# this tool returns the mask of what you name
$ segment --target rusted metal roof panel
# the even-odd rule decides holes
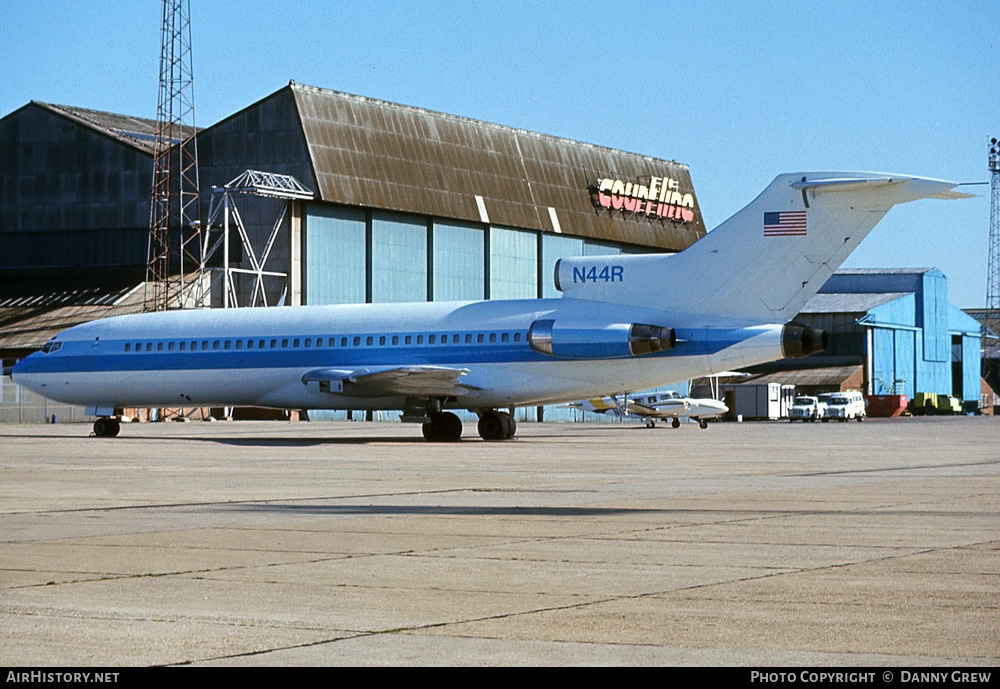
[[[143,311],[143,283],[133,277],[129,271],[83,271],[63,270],[39,272],[32,281],[27,272],[21,279],[0,283],[0,352],[38,349],[53,336],[70,327],[101,318]]]
[[[687,165],[532,132],[306,86],[290,84],[314,169],[318,193],[324,201],[445,217],[476,222],[482,221],[477,195],[482,198],[490,223],[553,232],[552,208],[562,233],[680,251],[706,233]],[[662,187],[671,182],[666,199],[655,197],[655,178]],[[666,217],[672,191],[679,192],[672,211],[678,219]],[[612,180],[622,184],[613,204],[609,200]],[[608,187],[599,195],[598,179],[606,179]],[[686,195],[686,206],[678,201]]]
[[[59,105],[33,101],[34,104],[103,133],[110,137],[150,153],[154,153],[157,122],[154,120],[127,115],[104,112],[63,105]],[[175,134],[176,138],[188,138],[195,128],[177,125]]]
[[[764,374],[746,379],[745,382],[749,384],[770,383],[774,382],[788,385],[818,387],[823,386],[839,390],[841,385],[848,379],[859,374],[860,366],[856,365],[848,365],[809,369],[787,370]]]

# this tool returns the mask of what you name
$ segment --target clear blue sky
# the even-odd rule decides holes
[[[206,127],[295,81],[688,163],[708,228],[714,227],[748,202],[780,172],[850,169],[907,173],[967,182],[987,182],[987,137],[1000,135],[1000,61],[997,42],[1000,4],[992,0],[941,1],[727,2],[380,2],[192,0],[196,123]],[[2,0],[0,33],[0,117],[34,100],[155,118],[162,6],[158,0]],[[967,188],[981,198],[965,201],[924,201],[895,208],[850,258],[846,267],[939,267],[949,278],[950,301],[961,308],[984,305],[989,221],[989,186]]]

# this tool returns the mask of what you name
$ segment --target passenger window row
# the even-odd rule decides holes
[[[428,345],[518,343],[522,342],[522,332],[498,332],[421,334],[417,335],[363,335],[331,337],[204,340],[160,341],[156,342],[144,341],[124,343],[124,351],[133,353],[150,352],[220,351],[235,350],[265,350],[313,348],[341,348],[356,347]]]

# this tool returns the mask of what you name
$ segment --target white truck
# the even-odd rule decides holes
[[[796,396],[789,411],[789,423],[798,420],[805,422],[810,422],[820,419],[824,419],[826,412],[826,405],[819,401],[817,397],[809,396]]]
[[[866,415],[866,405],[863,395],[857,391],[846,391],[832,394],[827,403],[826,418],[835,419],[842,422],[855,418],[860,423]]]

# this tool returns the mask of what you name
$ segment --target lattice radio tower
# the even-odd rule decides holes
[[[190,0],[163,0],[159,88],[145,298],[145,308],[150,311],[204,305],[205,297],[202,276],[197,276],[194,290],[185,289],[185,271],[197,271],[201,266],[201,227],[199,219],[199,185],[194,107]]]
[[[1000,315],[1000,143],[997,138],[992,138],[990,142],[988,163],[991,176],[991,204],[986,307],[988,311],[987,317],[990,321],[990,326],[996,333]]]

